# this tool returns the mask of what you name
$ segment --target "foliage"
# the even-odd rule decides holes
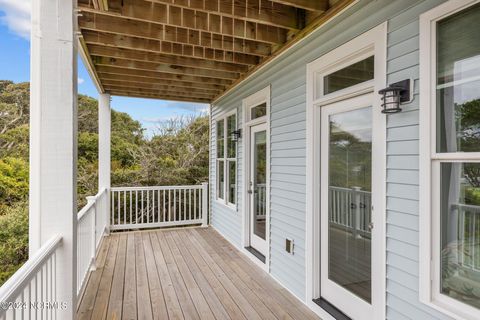
[[[26,200],[28,195],[28,163],[21,159],[17,158],[7,157],[0,160],[0,206],[10,206],[17,202]]]
[[[0,285],[8,279],[28,258],[28,205],[26,200],[23,200],[11,206],[6,206],[0,207]]]
[[[208,143],[209,125],[207,116],[175,119],[158,124],[158,130],[151,139],[146,139],[141,123],[133,119],[127,114],[112,110],[111,136],[112,186],[176,185],[181,184],[197,184],[208,180]],[[28,227],[29,113],[29,83],[17,83],[0,80],[0,285],[27,260],[28,248]],[[86,204],[86,196],[95,195],[98,189],[98,103],[96,99],[79,94],[78,101],[78,145],[77,204],[79,209]]]

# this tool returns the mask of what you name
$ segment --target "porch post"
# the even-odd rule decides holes
[[[110,104],[111,98],[109,94],[99,94],[99,107],[98,111],[99,119],[99,141],[98,145],[99,151],[99,179],[98,183],[99,191],[107,188],[107,195],[105,198],[105,203],[104,207],[106,212],[100,213],[104,215],[102,220],[105,224],[106,232],[109,232],[110,200],[111,174],[111,109]],[[101,233],[104,230],[100,230]]]
[[[77,0],[34,0],[32,4],[31,63],[30,122],[30,186],[29,217],[29,254],[31,255],[55,235],[62,235],[62,244],[56,254],[56,291],[58,303],[66,303],[66,308],[59,308],[56,313],[60,319],[73,319],[75,315],[76,301],[76,249],[77,210],[76,187],[77,159],[77,41],[76,37],[77,19],[75,11]]]

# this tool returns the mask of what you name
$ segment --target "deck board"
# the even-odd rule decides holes
[[[99,252],[96,269],[91,274],[78,310],[79,319],[206,319],[319,319],[308,308],[289,293],[211,228],[187,228],[183,229],[139,231],[113,234],[106,238]]]

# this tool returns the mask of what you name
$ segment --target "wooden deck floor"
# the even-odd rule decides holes
[[[100,250],[97,262],[97,269],[92,272],[78,309],[78,319],[235,319],[319,319],[311,311],[242,254],[211,228],[191,228],[187,229],[143,231],[113,234],[106,238]]]

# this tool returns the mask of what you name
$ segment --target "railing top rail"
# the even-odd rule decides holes
[[[359,190],[352,188],[341,187],[333,186],[329,186],[329,189],[338,191],[353,192],[369,194],[372,192],[364,190],[359,189]]]
[[[160,186],[130,187],[115,187],[111,188],[111,191],[115,192],[116,191],[139,191],[144,190],[142,191],[149,190],[167,190],[188,189],[202,189],[203,185],[184,185],[180,186]]]
[[[474,211],[476,213],[480,213],[480,206],[476,205],[466,204],[465,204],[456,203],[452,204],[453,209],[454,208],[463,209],[468,209]]]
[[[91,197],[86,197],[89,198],[94,201],[90,201],[90,199],[87,204],[78,212],[77,216],[77,220],[81,220],[88,212],[93,206],[98,199],[105,193],[108,191],[106,190],[108,189],[104,188],[102,190],[98,192],[95,196]]]
[[[39,271],[44,264],[52,255],[61,244],[63,238],[59,235],[54,236],[48,241],[31,257],[27,261],[15,274],[0,287],[0,302],[12,302],[24,288],[25,283],[31,280],[35,274]]]

